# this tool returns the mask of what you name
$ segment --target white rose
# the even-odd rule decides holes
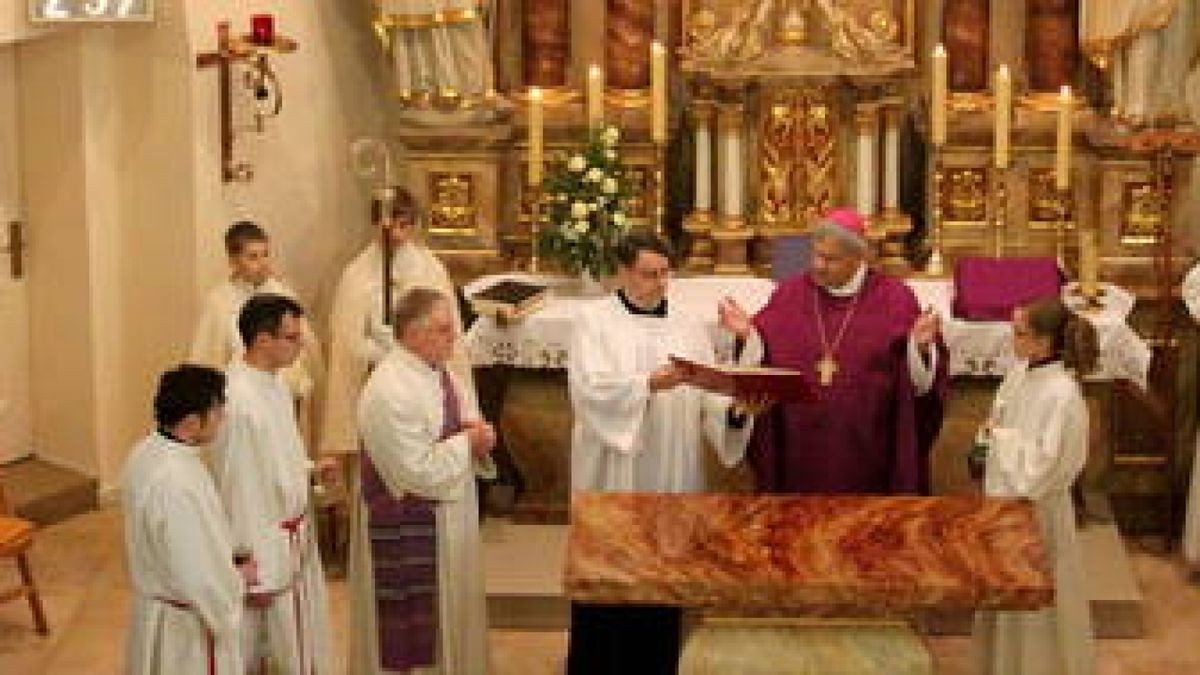
[[[609,177],[604,179],[601,186],[601,191],[606,194],[615,194],[617,191],[617,181],[613,178]]]
[[[581,234],[585,234],[589,229],[589,225],[588,221],[584,220],[576,220],[574,224],[574,229],[576,233]]]
[[[589,203],[588,206],[588,210],[591,212],[595,212],[598,208],[598,204],[596,203]]]
[[[608,198],[601,195],[596,197],[596,203],[600,206],[605,206],[608,202]]]
[[[604,172],[600,168],[594,167],[589,169],[584,179],[593,182],[601,182],[604,178]]]
[[[573,226],[570,226],[562,228],[562,233],[565,240],[572,241],[576,241],[579,239],[579,235]]]
[[[617,157],[616,151],[610,149],[605,151],[605,157],[610,161],[615,161]]]
[[[586,160],[582,155],[576,154],[571,157],[568,163],[568,170],[575,172],[581,172],[586,168],[587,164]]]
[[[603,132],[602,139],[608,146],[616,145],[620,137],[620,131],[614,126],[607,126]]]
[[[571,212],[572,217],[577,218],[585,218],[589,212],[588,205],[578,201],[572,203]]]
[[[619,211],[613,213],[611,218],[613,223],[619,226],[623,226],[626,221],[625,213]]]

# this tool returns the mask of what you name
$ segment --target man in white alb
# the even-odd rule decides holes
[[[373,371],[363,391],[359,407],[359,422],[364,446],[351,545],[352,641],[351,672],[361,675],[396,672],[449,675],[481,675],[487,672],[486,616],[475,479],[479,467],[489,463],[496,436],[491,425],[480,419],[472,393],[446,368],[458,335],[452,298],[434,289],[414,288],[398,298],[393,323],[398,343]]]
[[[215,287],[208,294],[193,338],[189,358],[191,362],[223,369],[242,354],[244,348],[236,326],[240,309],[251,296],[260,293],[271,293],[296,298],[294,291],[274,273],[271,263],[269,237],[261,227],[250,221],[238,221],[229,227],[224,236],[224,243],[230,268],[230,276]],[[293,364],[280,371],[297,404],[299,423],[307,440],[312,437],[314,390],[323,375],[323,363],[320,346],[308,323],[304,321],[305,343],[300,355]]]
[[[251,592],[243,629],[247,661],[254,669],[262,666],[295,675],[322,675],[333,672],[325,587],[310,506],[309,465],[296,421],[290,393],[278,372],[294,361],[303,343],[303,309],[293,300],[281,295],[258,294],[246,302],[237,321],[245,349],[244,356],[228,368],[227,424],[214,445],[214,472],[229,517],[235,546],[249,548],[257,564],[261,584]]]
[[[235,568],[233,547],[224,511],[201,454],[201,446],[211,441],[222,423],[225,379],[221,372],[205,366],[183,365],[162,374],[154,400],[154,415],[158,429],[135,445],[126,462],[122,477],[126,552],[134,595],[132,619],[128,637],[125,672],[131,675],[243,675],[241,635],[245,583],[255,580],[252,564]]]
[[[727,418],[732,399],[682,384],[682,376],[668,359],[673,355],[705,363],[715,362],[717,349],[701,320],[670,311],[668,293],[670,262],[668,247],[656,237],[634,233],[620,243],[617,254],[620,289],[582,309],[576,318],[568,363],[569,387],[575,421],[572,435],[571,480],[572,490],[683,492],[702,490],[705,486],[703,447],[706,438],[730,466],[740,460],[747,430],[730,427]],[[737,449],[725,458],[725,448]]]
[[[673,310],[669,302],[670,255],[665,243],[651,235],[631,234],[617,248],[619,290],[583,308],[576,318],[568,360],[568,381],[574,416],[571,455],[571,490],[662,492],[691,492],[705,489],[704,443],[707,439],[727,466],[739,462],[751,427],[732,418],[730,397],[706,392],[683,383],[683,375],[668,360],[673,355],[704,363],[716,362],[716,348],[702,321]],[[615,672],[675,672],[679,651],[680,609],[660,606],[606,606],[572,603],[567,672],[573,675],[596,675]]]

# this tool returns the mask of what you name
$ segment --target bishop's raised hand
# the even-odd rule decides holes
[[[718,302],[718,318],[721,327],[729,331],[739,338],[746,339],[754,330],[753,318],[731,297],[725,296]]]

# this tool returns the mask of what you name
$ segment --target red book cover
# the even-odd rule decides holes
[[[785,403],[808,401],[815,398],[810,386],[799,371],[769,367],[705,364],[674,356],[670,356],[672,364],[681,371],[686,382],[692,386],[712,392],[725,394],[744,399],[766,398]]]

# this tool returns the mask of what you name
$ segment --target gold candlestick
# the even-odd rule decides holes
[[[933,187],[930,199],[931,203],[931,224],[933,228],[933,244],[931,253],[926,266],[926,274],[933,276],[939,276],[944,274],[944,262],[942,252],[942,213],[941,194],[944,177],[943,173],[940,144],[935,144],[933,150]]]
[[[530,220],[530,252],[529,273],[539,273],[539,252],[540,220],[540,205],[542,197],[541,185],[528,185],[531,197],[529,206]]]
[[[1068,189],[1060,187],[1056,191],[1056,204],[1058,217],[1056,225],[1056,258],[1060,269],[1066,270],[1065,257],[1065,230],[1066,228]]]
[[[993,256],[998,258],[1004,256],[1005,242],[1005,230],[1007,221],[1008,205],[1007,178],[1008,167],[997,167],[993,169],[993,192]]]
[[[654,234],[661,237],[664,231],[665,201],[665,177],[666,143],[660,140],[654,140],[654,147],[655,167],[654,171],[655,195]]]

